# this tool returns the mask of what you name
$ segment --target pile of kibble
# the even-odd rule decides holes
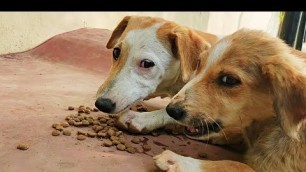
[[[77,110],[78,113],[69,115],[65,117],[65,122],[56,123],[51,126],[55,129],[52,132],[52,136],[60,136],[61,134],[67,136],[71,136],[71,130],[66,128],[71,126],[78,127],[91,127],[91,131],[87,132],[81,131],[77,131],[77,139],[81,141],[86,139],[87,137],[96,138],[102,140],[102,145],[107,147],[116,146],[117,149],[121,151],[126,151],[133,154],[137,152],[137,149],[127,142],[122,131],[115,127],[115,117],[111,115],[106,115],[100,114],[95,118],[90,115],[93,112],[98,112],[99,110],[95,108],[87,107],[81,105],[77,108],[69,105],[68,110],[72,111]],[[131,139],[131,143],[138,144],[141,142],[139,138],[135,137]],[[147,144],[143,144],[142,147],[145,152],[152,148]]]

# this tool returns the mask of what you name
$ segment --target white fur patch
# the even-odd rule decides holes
[[[122,110],[136,101],[144,98],[155,91],[158,86],[162,81],[175,77],[176,73],[178,70],[179,65],[172,65],[178,63],[178,60],[172,57],[171,53],[167,51],[167,50],[157,37],[156,33],[158,29],[164,23],[158,23],[146,29],[133,30],[127,33],[126,37],[123,41],[128,47],[128,52],[125,54],[128,54],[127,60],[122,68],[117,75],[113,80],[112,84],[104,90],[109,90],[101,94],[100,96],[111,99],[116,105],[115,113]],[[150,60],[154,62],[155,66],[147,70],[139,67],[140,61],[146,59]]]

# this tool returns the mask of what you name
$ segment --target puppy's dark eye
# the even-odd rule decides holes
[[[224,86],[231,87],[241,84],[241,81],[230,75],[224,75],[220,76],[218,80],[219,80],[219,84]]]
[[[145,68],[149,68],[155,66],[155,63],[147,59],[145,59],[140,62],[140,67]]]
[[[117,60],[119,58],[120,54],[120,49],[118,48],[114,48],[113,51],[113,56],[114,60]]]

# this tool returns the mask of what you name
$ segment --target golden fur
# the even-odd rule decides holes
[[[221,40],[206,53],[203,53],[201,59],[206,59],[201,64],[194,79],[189,82],[193,83],[187,88],[176,95],[172,102],[178,105],[187,112],[187,116],[178,121],[186,125],[192,125],[193,120],[200,120],[206,122],[211,122],[220,121],[223,127],[236,127],[241,128],[244,133],[244,139],[248,146],[248,150],[245,155],[245,163],[250,167],[241,171],[274,171],[299,172],[306,171],[306,69],[305,54],[296,50],[293,50],[279,39],[270,36],[262,32],[252,30],[242,29],[228,36]],[[220,161],[201,161],[203,171],[237,171],[237,166],[239,167],[242,163],[231,161],[224,162]],[[240,84],[230,87],[220,84],[220,76],[228,75],[240,80]],[[225,48],[223,53],[218,57],[211,57],[213,49],[220,48],[223,43],[227,42],[229,46]],[[207,58],[216,58],[217,60],[212,64],[207,65]]]

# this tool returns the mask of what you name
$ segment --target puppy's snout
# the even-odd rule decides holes
[[[186,116],[186,111],[181,107],[179,105],[170,103],[166,108],[166,112],[169,113],[167,114],[176,120],[180,120],[181,119],[185,116]]]
[[[99,97],[96,101],[95,104],[96,107],[101,111],[106,113],[110,113],[114,111],[116,106],[116,103],[114,103],[109,99],[107,99]]]

